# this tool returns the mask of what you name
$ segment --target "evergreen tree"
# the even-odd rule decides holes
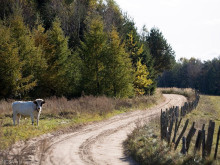
[[[27,92],[35,86],[37,85],[37,83],[38,79],[42,72],[44,72],[46,67],[46,62],[43,56],[42,55],[42,51],[40,48],[36,47],[35,48],[34,39],[31,33],[28,28],[28,27],[25,26],[22,15],[21,16],[21,11],[18,9],[10,19],[10,23],[9,26],[11,31],[12,37],[18,46],[18,50],[20,62],[23,63],[22,70],[21,69],[22,75],[23,79],[24,78],[25,82],[21,82],[26,85],[20,88],[20,89],[23,94],[28,94]]]
[[[18,48],[16,43],[11,37],[10,29],[3,25],[1,21],[0,22],[0,39],[1,37],[0,44],[0,92],[0,98],[6,98],[17,95],[19,91],[19,82],[17,81],[21,80],[22,76],[21,72],[22,64],[19,59],[18,52]]]
[[[102,20],[99,18],[94,18],[88,21],[87,30],[84,37],[84,41],[82,41],[80,46],[79,53],[82,60],[83,67],[82,70],[83,89],[86,94],[91,94],[96,95],[101,94],[102,89],[101,88],[103,80],[103,76],[104,66],[103,61],[105,57],[106,43],[107,39],[106,35],[103,30],[103,25],[104,27]]]
[[[151,54],[154,61],[154,67],[157,74],[161,74],[164,70],[171,69],[173,65],[175,62],[175,53],[172,49],[172,47],[168,44],[166,40],[163,36],[159,29],[153,28],[152,28],[147,39],[148,44],[150,49]]]
[[[125,45],[123,42],[121,45],[121,40],[118,33],[114,27],[113,28],[109,36],[109,44],[107,52],[106,60],[104,61],[105,67],[105,75],[104,82],[105,80],[104,86],[105,90],[105,94],[110,95],[108,96],[125,97],[132,96],[133,94],[133,78],[132,74],[133,74],[132,64],[131,60],[125,50]]]
[[[48,39],[43,41],[44,43],[45,57],[46,58],[48,67],[46,71],[47,82],[48,94],[59,96],[63,95],[67,92],[68,88],[68,77],[69,79],[68,71],[70,62],[68,61],[71,55],[71,52],[68,47],[68,38],[64,36],[64,34],[61,28],[61,24],[58,18],[56,18],[52,25],[51,29],[47,31],[47,35]]]

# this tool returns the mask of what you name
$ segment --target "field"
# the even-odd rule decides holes
[[[9,147],[16,142],[22,140],[26,140],[46,133],[53,132],[58,130],[67,131],[72,128],[93,122],[102,120],[118,114],[137,109],[144,109],[152,106],[159,103],[163,99],[161,93],[157,92],[154,96],[148,96],[138,97],[130,99],[122,99],[110,98],[103,96],[98,97],[88,96],[82,97],[78,99],[69,100],[69,101],[65,98],[53,98],[45,99],[46,103],[43,107],[38,128],[36,124],[32,127],[30,117],[22,118],[19,126],[13,126],[12,117],[12,113],[11,104],[14,100],[8,101],[10,102],[2,101],[0,103],[0,150],[3,150]]]
[[[190,128],[193,122],[196,122],[195,127],[197,130],[201,129],[203,124],[205,124],[206,136],[207,134],[207,130],[209,119],[215,121],[215,132],[212,147],[212,152],[209,158],[204,161],[201,157],[201,151],[194,155],[194,147],[196,138],[198,131],[193,138],[190,147],[189,152],[187,156],[183,156],[180,152],[182,144],[180,144],[175,152],[173,148],[170,148],[166,142],[161,142],[160,137],[160,126],[159,119],[152,120],[150,124],[142,126],[137,125],[137,127],[124,143],[126,150],[127,154],[131,155],[134,159],[142,164],[202,164],[219,164],[220,156],[220,152],[218,152],[217,159],[215,162],[213,159],[216,143],[216,139],[218,130],[220,123],[220,96],[213,96],[201,95],[200,101],[198,106],[196,110],[194,110],[184,118],[182,122],[179,130],[177,136],[179,135],[187,118],[190,121],[184,136],[188,134]]]

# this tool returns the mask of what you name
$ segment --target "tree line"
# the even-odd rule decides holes
[[[156,87],[156,79],[165,69],[170,69],[175,62],[175,54],[171,47],[158,28],[153,28],[149,31],[144,27],[139,34],[134,22],[127,14],[122,12],[119,6],[112,0],[15,0],[0,0],[0,88],[0,98],[21,98],[36,97],[65,96],[70,98],[80,96],[81,94],[92,95],[106,95],[112,97],[131,97],[137,95],[152,94]]]
[[[174,66],[170,71],[165,71],[158,79],[158,85],[161,87],[171,87],[186,88],[188,87],[196,89],[205,94],[220,95],[220,56],[217,58],[212,59],[214,60],[210,60],[202,62],[201,60],[193,58],[190,59],[182,58]]]

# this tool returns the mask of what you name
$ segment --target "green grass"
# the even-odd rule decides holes
[[[157,93],[156,95],[152,96],[142,97],[130,99],[113,100],[105,97],[103,98],[97,98],[90,97],[82,98],[78,100],[74,100],[69,102],[64,99],[63,98],[59,100],[55,99],[50,100],[46,100],[47,104],[43,109],[39,122],[39,126],[36,126],[36,120],[34,126],[31,125],[31,120],[29,116],[27,119],[22,118],[19,126],[13,126],[12,123],[13,123],[11,114],[7,112],[11,111],[10,104],[12,103],[2,103],[2,109],[6,107],[4,111],[0,115],[0,150],[3,150],[9,147],[16,142],[22,140],[27,140],[34,137],[47,133],[53,132],[59,130],[65,130],[66,127],[67,131],[69,127],[76,127],[83,124],[87,124],[91,122],[100,121],[111,117],[128,111],[132,111],[138,109],[145,109],[152,106],[156,104],[163,99],[161,94]]]
[[[115,111],[115,113],[112,113],[105,116],[86,114],[74,117],[70,119],[64,118],[45,118],[40,120],[39,126],[36,126],[36,122],[34,126],[31,125],[31,121],[29,117],[25,120],[24,118],[21,119],[20,124],[19,126],[13,126],[12,123],[12,119],[8,117],[1,119],[1,123],[2,125],[1,130],[0,145],[0,149],[5,149],[16,142],[16,141],[25,140],[47,133],[49,133],[58,130],[67,128],[71,126],[72,127],[77,126],[81,124],[85,124],[91,122],[103,120],[103,119],[108,118],[119,113],[118,111]]]
[[[187,119],[191,119],[190,120],[188,127],[184,135],[186,137],[191,126],[192,122],[196,122],[195,126],[197,130],[201,129],[203,124],[206,124],[206,137],[207,135],[207,131],[209,120],[212,120],[216,122],[211,156],[205,160],[201,159],[201,152],[196,154],[195,157],[193,151],[195,142],[197,135],[197,131],[193,138],[190,147],[190,151],[187,156],[183,156],[180,152],[182,144],[180,143],[176,151],[165,142],[160,140],[160,127],[159,118],[154,120],[142,127],[137,127],[128,138],[124,143],[127,153],[133,157],[137,161],[141,164],[190,164],[220,164],[220,148],[218,153],[217,160],[213,162],[214,150],[215,150],[217,134],[220,123],[220,96],[213,96],[201,95],[199,104],[196,110],[193,110],[192,113],[186,115],[182,122],[178,132],[177,137],[178,137]],[[171,138],[174,136],[172,134]]]
[[[208,125],[210,120],[211,120],[215,122],[215,130],[214,135],[212,148],[212,152],[211,157],[215,156],[214,155],[214,151],[216,144],[217,135],[220,124],[220,96],[215,96],[201,95],[199,104],[196,110],[195,110],[191,113],[186,115],[184,122],[186,119],[190,119],[189,125],[188,127],[190,128],[192,124],[192,122],[196,122],[195,127],[197,130],[201,130],[202,129],[202,125],[205,124],[206,136],[207,136]],[[218,156],[219,161],[220,159],[220,151],[219,149]],[[192,142],[195,142],[195,137],[194,135],[194,141]],[[187,131],[186,131],[187,133],[189,132]]]

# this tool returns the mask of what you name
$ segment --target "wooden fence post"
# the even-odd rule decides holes
[[[199,130],[198,133],[196,140],[194,151],[195,154],[197,150],[198,152],[200,149],[200,148],[202,141],[202,130]]]
[[[163,113],[161,108],[161,110],[160,122],[161,130],[161,139],[163,139],[163,128],[162,130],[163,126],[162,123],[163,125]]]
[[[194,135],[196,131],[195,127],[194,129],[195,122],[193,122],[191,129],[190,129],[186,139],[186,152],[188,152],[190,145],[191,140]]]
[[[182,146],[181,153],[185,155],[186,153],[186,138],[184,137],[182,137]]]
[[[189,119],[187,119],[184,126],[182,131],[177,140],[175,144],[175,150],[176,150],[179,143],[188,125],[189,121]]]
[[[169,127],[167,140],[169,145],[170,142],[172,131],[174,120],[174,116],[170,121],[170,126]]]
[[[162,112],[162,109],[161,112],[162,113],[161,118],[161,137],[162,141],[164,139],[166,139],[167,135],[168,120],[168,116],[166,112],[168,111],[164,112]]]
[[[178,124],[178,119],[177,117],[175,125],[175,129],[174,136],[172,142],[175,143],[177,133],[182,120],[182,117],[179,122]]]
[[[215,126],[215,122],[214,122],[211,120],[210,120],[208,129],[208,133],[205,146],[205,149],[207,156],[210,156],[211,152],[212,145],[213,141],[213,137]]]
[[[178,119],[179,115],[179,107],[177,106],[175,110],[175,115]]]
[[[214,158],[216,161],[218,149],[219,142],[220,132],[220,126],[219,126],[217,138],[215,151]]]
[[[202,157],[205,158],[205,124],[203,124],[202,131]]]

